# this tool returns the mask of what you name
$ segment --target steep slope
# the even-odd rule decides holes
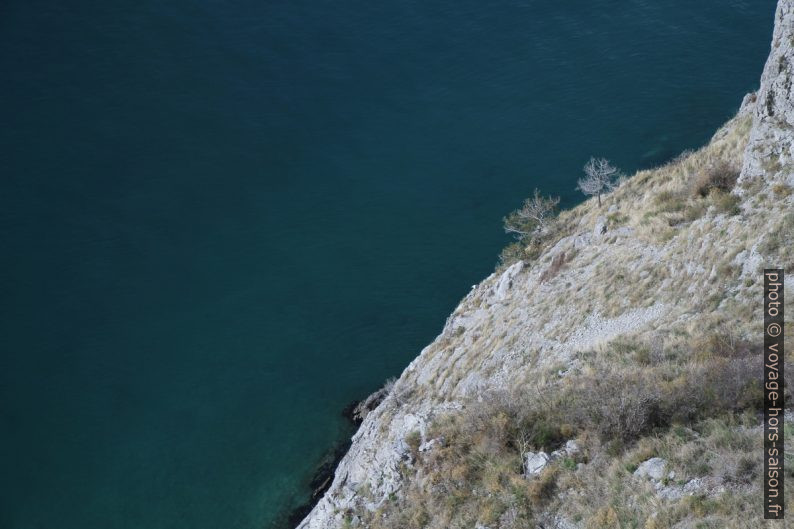
[[[791,92],[794,52],[794,0],[779,1],[771,53],[764,69],[759,92],[747,96],[738,115],[722,127],[706,146],[657,169],[637,173],[606,196],[601,209],[593,199],[561,215],[537,258],[519,248],[515,259],[474,287],[450,316],[441,334],[408,366],[383,402],[366,417],[336,472],[332,486],[298,529],[325,529],[345,527],[611,527],[630,519],[645,527],[686,526],[695,518],[713,519],[716,526],[750,527],[758,512],[732,513],[728,507],[692,507],[693,497],[714,505],[760,505],[760,481],[736,477],[761,436],[753,437],[757,399],[745,374],[758,374],[760,356],[752,356],[752,344],[761,344],[762,269],[766,266],[794,267],[794,97]],[[534,478],[526,465],[527,454],[547,453],[576,437],[577,455],[563,451]],[[707,470],[689,467],[674,454],[689,451],[717,454]],[[636,466],[659,455],[671,473],[646,479]],[[679,392],[695,390],[691,376],[707,377],[718,372],[710,394]],[[677,415],[682,402],[705,397],[713,402]],[[604,405],[579,417],[570,402],[583,409],[601,398]],[[545,420],[563,424],[540,436],[536,425]],[[723,447],[714,435],[733,439]],[[733,188],[732,169],[742,172]],[[659,391],[639,393],[655,383]],[[601,425],[618,416],[612,429]],[[456,498],[452,505],[442,505],[444,498]],[[735,385],[735,392],[719,393]]]

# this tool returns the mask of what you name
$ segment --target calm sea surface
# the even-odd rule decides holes
[[[350,434],[338,412],[396,374],[436,335],[458,300],[493,268],[505,238],[500,219],[535,188],[562,196],[564,206],[580,200],[572,189],[588,156],[605,155],[627,171],[655,165],[704,142],[756,85],[770,44],[774,0],[572,0],[567,2],[438,0],[364,1],[291,0],[156,2],[9,0],[0,5],[0,527],[11,529],[224,529],[272,527],[279,513],[305,499],[311,469],[334,444]]]

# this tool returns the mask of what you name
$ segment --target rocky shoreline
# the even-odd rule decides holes
[[[336,468],[350,448],[352,441],[349,436],[331,448],[316,466],[309,483],[309,487],[311,491],[310,497],[302,504],[293,508],[283,515],[275,525],[278,529],[294,528],[307,516],[322,498],[331,486]],[[341,414],[354,434],[368,414],[378,406],[389,392],[388,384],[361,400],[354,400],[342,409]]]
[[[326,454],[316,468],[309,483],[311,492],[310,498],[302,504],[294,508],[284,517],[284,521],[278,524],[279,527],[288,528],[293,528],[299,524],[312,510],[331,486],[335,470],[349,449],[352,441],[348,440],[338,443],[333,449]]]

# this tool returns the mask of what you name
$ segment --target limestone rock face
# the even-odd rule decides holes
[[[700,317],[709,312],[742,314],[735,329],[756,340],[762,333],[758,270],[792,243],[781,238],[778,222],[794,209],[794,197],[760,203],[760,195],[772,196],[772,186],[794,182],[794,11],[794,0],[779,0],[772,47],[757,94],[746,98],[740,113],[717,132],[708,145],[687,157],[678,168],[644,171],[620,184],[608,197],[614,224],[607,233],[592,228],[607,225],[593,199],[561,214],[559,237],[530,262],[519,261],[486,277],[463,298],[438,335],[403,372],[392,388],[373,409],[367,409],[350,449],[340,463],[329,490],[297,528],[302,529],[341,529],[355,515],[362,519],[401,493],[418,452],[432,454],[444,441],[428,438],[430,425],[445,414],[456,413],[489,392],[532,387],[539,377],[562,376],[576,368],[579,357],[619,338],[648,339],[660,330],[696,328]],[[658,210],[655,200],[661,190],[683,189],[692,173],[715,157],[741,163],[741,176],[734,192],[739,213],[729,215],[710,205],[695,219],[665,219],[644,215]],[[665,469],[664,460],[651,460],[641,465],[643,475],[662,485]],[[542,468],[553,456],[537,453],[526,459],[528,474]],[[660,494],[672,496],[709,488],[694,482]],[[575,527],[553,512],[547,527]],[[547,274],[554,258],[565,252],[565,263],[553,274]],[[777,246],[761,244],[771,238],[781,241]],[[510,509],[500,526],[509,527]],[[787,278],[787,295],[794,282]],[[768,248],[781,248],[771,255]],[[574,453],[574,444],[565,453]]]
[[[777,7],[771,52],[763,71],[759,89],[754,98],[753,115],[754,123],[745,154],[740,182],[763,177],[768,179],[778,177],[783,173],[790,178],[790,171],[786,171],[794,162],[794,93],[791,88],[794,81],[794,3],[790,0],[781,0]]]
[[[607,220],[605,216],[601,216],[596,219],[596,222],[593,231],[593,237],[599,237],[607,232]]]
[[[513,286],[513,280],[521,271],[523,267],[523,262],[519,261],[507,269],[500,277],[495,288],[496,296],[496,300],[504,300]]]

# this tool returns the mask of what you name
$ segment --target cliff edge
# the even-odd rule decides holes
[[[750,527],[761,518],[759,387],[761,371],[763,267],[794,268],[794,96],[791,91],[794,72],[794,0],[779,0],[772,44],[757,93],[747,95],[738,114],[717,132],[707,145],[656,169],[637,172],[605,196],[602,208],[593,199],[560,214],[541,248],[518,247],[499,270],[474,287],[448,319],[440,335],[407,367],[380,405],[365,417],[327,492],[297,529],[390,528],[647,527]]]

